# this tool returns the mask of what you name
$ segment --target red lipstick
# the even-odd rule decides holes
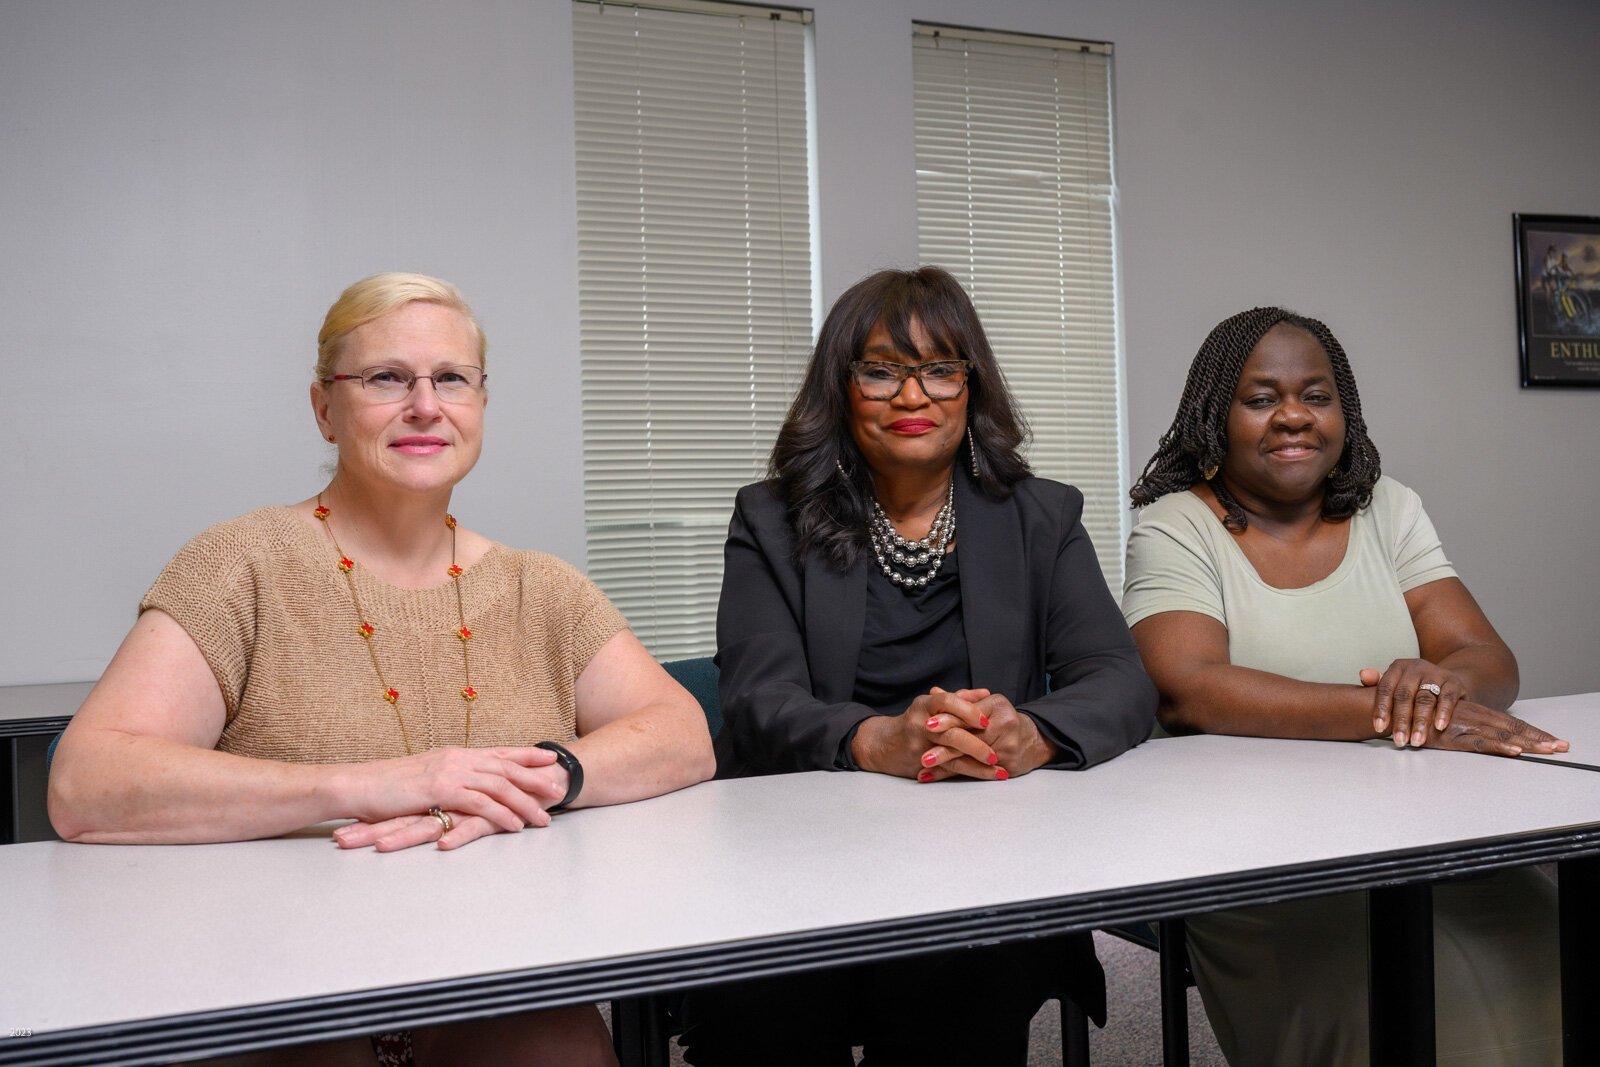
[[[904,418],[888,424],[888,429],[899,434],[914,436],[924,434],[936,428],[936,424],[931,420],[923,418]]]

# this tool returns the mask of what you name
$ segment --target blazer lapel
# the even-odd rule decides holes
[[[1025,585],[1024,543],[1018,510],[1008,502],[996,502],[979,493],[963,471],[958,473],[956,488],[957,538],[963,621],[973,685],[1013,695],[1031,658],[1026,620],[1033,599]]]
[[[804,566],[805,629],[813,692],[818,699],[832,703],[852,700],[864,624],[867,565],[863,555],[843,574],[825,562],[817,552],[810,552]]]

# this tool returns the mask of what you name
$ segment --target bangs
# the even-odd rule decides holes
[[[885,294],[880,313],[865,329],[868,334],[874,326],[881,325],[887,330],[897,352],[921,362],[930,359],[960,359],[973,360],[976,347],[967,335],[971,316],[945,293],[909,278]],[[932,349],[926,356],[919,351],[913,339],[911,327],[913,322],[920,324]],[[859,347],[865,347],[864,333]]]

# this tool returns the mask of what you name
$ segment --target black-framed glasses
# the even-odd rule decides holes
[[[914,364],[867,360],[857,360],[850,363],[852,380],[864,398],[874,400],[891,400],[899,395],[907,378],[914,376],[924,394],[932,400],[949,400],[960,396],[966,387],[970,362],[965,360],[945,360]]]
[[[474,399],[480,395],[487,378],[486,372],[476,366],[460,365],[441,368],[430,375],[416,375],[406,369],[393,367],[379,367],[369,368],[357,374],[336,374],[322,380],[325,384],[344,381],[359,381],[367,397],[378,402],[392,402],[401,400],[408,396],[419,380],[429,380],[439,400],[443,402],[463,402]]]

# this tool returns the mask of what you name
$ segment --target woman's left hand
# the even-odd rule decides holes
[[[339,848],[348,849],[371,847],[380,852],[388,852],[436,842],[440,850],[450,850],[502,831],[483,817],[454,811],[446,813],[453,826],[445,832],[441,820],[430,813],[406,815],[373,823],[355,822],[339,828],[332,835]]]
[[[1365,668],[1360,673],[1361,684],[1376,687],[1373,726],[1378,736],[1390,732],[1396,747],[1423,747],[1433,733],[1442,732],[1448,727],[1457,703],[1469,698],[1465,679],[1454,671],[1424,659],[1394,660],[1382,674],[1375,668]]]
[[[1488,708],[1470,701],[1461,701],[1450,728],[1439,732],[1429,739],[1428,747],[1509,757],[1515,757],[1529,751],[1546,754],[1570,751],[1569,743],[1507,712]]]
[[[936,762],[918,774],[919,782],[931,782],[958,775],[970,777],[1001,780],[1026,773],[1050,761],[1055,755],[1054,746],[1044,739],[1033,717],[1018,711],[1004,695],[981,690],[960,690],[953,695],[972,703],[980,715],[974,724],[947,713],[929,718],[927,729],[945,742],[929,750]],[[982,763],[963,752],[962,734],[967,734],[998,757],[993,765]]]
[[[434,842],[442,850],[455,849],[486,836],[507,831],[482,817],[459,811],[444,811],[445,820],[428,812],[404,815],[374,822],[354,822],[339,828],[333,832],[334,843],[345,849],[371,847],[380,852],[396,851]],[[525,782],[525,791],[544,809],[556,804],[566,793],[566,773],[558,764],[532,768],[536,776],[536,781]],[[526,825],[537,827],[548,826],[551,818],[548,812],[537,812],[538,817]]]

